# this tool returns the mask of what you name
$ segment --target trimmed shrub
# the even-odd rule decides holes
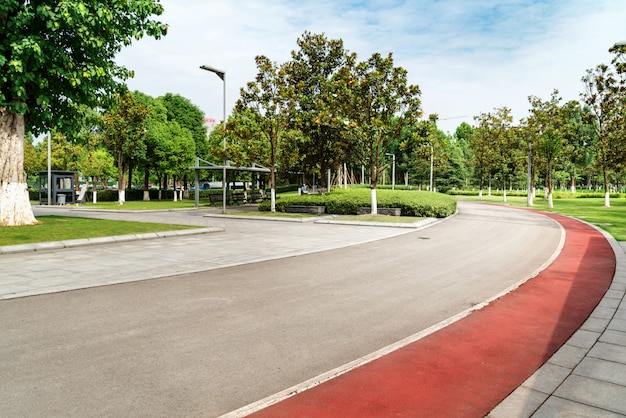
[[[456,211],[457,205],[456,199],[447,195],[421,191],[397,190],[377,190],[377,206],[381,208],[400,208],[403,216],[430,217],[442,218],[451,215]],[[286,206],[295,205],[326,206],[326,213],[344,215],[356,215],[358,207],[371,207],[370,188],[352,188],[347,190],[338,189],[324,195],[304,195],[282,196],[280,201],[276,200],[276,210],[284,213]],[[270,211],[270,201],[264,201],[259,206],[259,211]]]

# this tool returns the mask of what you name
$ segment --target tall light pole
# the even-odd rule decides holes
[[[215,73],[223,82],[223,149],[225,154],[226,148],[226,85],[225,72],[223,71],[207,65],[201,65],[200,68],[207,71]],[[222,188],[223,192],[223,208],[222,213],[226,213],[226,158],[224,153],[223,168]]]
[[[392,156],[393,160],[392,165],[392,190],[395,190],[395,163],[396,157],[395,159],[395,154],[390,153],[386,153],[385,155]]]

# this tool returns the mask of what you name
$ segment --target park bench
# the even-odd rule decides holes
[[[397,216],[401,216],[401,208],[390,208],[378,207],[377,210],[377,214],[380,215]],[[359,215],[370,214],[371,212],[371,207],[361,207],[357,209],[357,214]]]
[[[247,203],[256,203],[263,200],[263,195],[259,192],[250,192],[248,193],[247,194]]]
[[[233,192],[232,197],[232,202],[235,204],[241,204],[245,202],[245,196],[244,192]]]
[[[289,213],[300,213],[317,214],[321,214],[325,213],[325,206],[300,205],[289,205],[285,207],[285,211]]]
[[[219,194],[215,193],[211,193],[210,195],[209,193],[209,199],[211,204],[222,203],[223,201],[223,196],[220,192]]]

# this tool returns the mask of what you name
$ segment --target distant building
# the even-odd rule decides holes
[[[214,129],[218,122],[216,119],[209,117],[204,116],[204,125],[207,131],[207,137],[208,137],[213,129]]]

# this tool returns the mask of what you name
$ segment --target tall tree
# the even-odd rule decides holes
[[[498,108],[492,113],[483,113],[473,118],[478,122],[478,126],[474,132],[470,142],[470,146],[473,151],[474,157],[474,163],[476,167],[480,185],[479,194],[481,200],[483,195],[485,175],[491,180],[491,176],[499,171],[502,174],[504,183],[506,180],[506,174],[510,156],[506,147],[511,135],[510,131],[512,120],[509,108]],[[506,200],[506,193],[503,198]]]
[[[592,150],[595,140],[595,131],[593,121],[593,116],[590,111],[589,107],[581,105],[577,100],[572,100],[563,105],[563,111],[567,122],[568,128],[565,133],[566,137],[565,139],[568,145],[568,149],[566,167],[570,175],[570,185],[571,193],[576,193],[576,181],[581,174],[590,166],[593,160]]]
[[[269,152],[268,159],[264,163],[270,168],[271,212],[275,212],[275,204],[276,170],[280,144],[288,131],[290,99],[292,95],[289,91],[284,65],[281,66],[264,56],[257,56],[255,59],[258,71],[255,82],[249,82],[246,87],[241,89],[241,95],[236,106],[238,112],[247,114],[253,121],[253,125],[257,127],[259,134],[258,140],[262,142]],[[247,108],[248,112],[243,111]]]
[[[104,116],[104,128],[103,141],[115,157],[118,170],[118,204],[123,205],[125,202],[126,177],[132,160],[141,160],[145,158],[146,141],[148,130],[147,120],[149,111],[145,106],[135,100],[134,95],[129,92],[120,96],[117,103]]]
[[[157,166],[162,167],[163,162],[157,152],[162,142],[169,140],[170,131],[166,125],[170,123],[167,119],[167,109],[162,98],[155,98],[143,93],[135,92],[134,96],[137,101],[147,108],[148,114],[146,119],[147,131],[145,141],[145,152],[142,157],[138,162],[139,168],[143,169],[143,174],[144,178],[143,183],[143,201],[150,201],[149,187],[151,170],[155,169]]]
[[[10,0],[0,2],[0,131],[0,225],[23,225],[36,223],[28,198],[23,163],[24,154],[23,145],[25,130],[32,130],[35,134],[49,130],[58,124],[73,125],[78,104],[93,106],[119,89],[121,81],[131,76],[131,71],[116,64],[113,59],[121,48],[146,35],[158,38],[166,33],[167,26],[151,18],[164,12],[158,0],[113,0],[106,2],[90,2],[82,0]]]
[[[177,122],[180,127],[188,130],[194,139],[196,152],[199,157],[206,159],[209,154],[209,144],[207,136],[207,130],[204,124],[204,115],[200,108],[194,104],[188,99],[178,94],[167,93],[161,99],[167,110],[167,120]]]
[[[533,96],[528,97],[531,105],[531,114],[528,120],[528,125],[533,134],[534,140],[533,147],[539,157],[543,159],[545,166],[545,174],[549,207],[553,208],[553,190],[554,184],[553,177],[555,166],[559,159],[566,154],[568,148],[567,143],[567,139],[569,136],[570,125],[565,110],[560,104],[561,99],[557,90],[553,90],[549,101],[544,101],[537,97]]]
[[[292,111],[293,117],[293,126],[302,132],[302,140],[299,144],[299,153],[302,157],[300,165],[309,172],[319,170],[322,178],[327,168],[336,168],[345,161],[347,147],[341,133],[341,127],[338,123],[337,107],[334,94],[336,89],[336,77],[340,68],[346,64],[348,57],[341,40],[329,40],[322,34],[313,34],[306,32],[296,41],[300,49],[291,53],[292,59],[285,64],[288,81],[292,87],[294,104]]]
[[[368,60],[358,63],[351,62],[340,70],[342,86],[338,93],[338,101],[340,105],[346,134],[350,139],[352,146],[351,152],[358,156],[358,160],[369,168],[371,199],[371,214],[377,214],[377,201],[376,190],[380,175],[386,167],[385,155],[391,142],[395,139],[399,139],[404,125],[414,123],[421,115],[420,91],[418,85],[408,85],[407,72],[403,67],[395,67],[391,53],[386,58],[375,52]]]
[[[602,64],[593,69],[587,70],[586,74],[582,79],[585,89],[582,95],[584,101],[590,108],[596,119],[597,140],[595,141],[596,161],[603,175],[604,192],[605,196],[604,206],[609,207],[610,203],[609,177],[611,172],[616,171],[626,158],[623,141],[624,111],[624,93],[617,76],[609,66]]]

